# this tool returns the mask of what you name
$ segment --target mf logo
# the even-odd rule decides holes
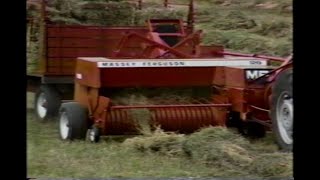
[[[270,71],[268,70],[247,70],[246,73],[246,79],[249,80],[253,80],[262,76],[268,73]]]

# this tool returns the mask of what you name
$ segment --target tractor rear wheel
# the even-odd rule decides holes
[[[76,102],[70,102],[66,103],[63,103],[60,108],[59,124],[60,128],[60,136],[62,140],[64,140],[85,139],[88,128],[88,112],[87,108],[83,106]]]
[[[272,129],[275,135],[278,144],[281,149],[285,151],[292,151],[293,143],[293,139],[292,135],[293,131],[293,107],[292,84],[292,67],[281,72],[278,76],[273,86],[271,98],[271,109]]]
[[[61,104],[61,97],[57,90],[53,87],[48,85],[41,85],[35,95],[35,99],[34,103],[35,107],[34,107],[36,115],[36,118],[41,121],[46,121],[57,116],[58,114],[59,108]]]

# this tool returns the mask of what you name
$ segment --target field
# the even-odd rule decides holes
[[[292,153],[283,153],[278,150],[273,140],[272,134],[268,134],[266,138],[260,140],[250,141],[239,136],[232,130],[222,130],[218,128],[208,128],[189,136],[174,134],[167,134],[161,131],[148,135],[136,137],[105,137],[98,145],[87,142],[63,142],[59,139],[58,128],[58,123],[54,121],[43,123],[36,121],[32,113],[32,104],[33,94],[28,93],[27,136],[27,147],[28,177],[49,177],[53,178],[70,177],[80,178],[119,177],[255,177],[292,177]],[[292,21],[291,0],[196,0],[197,6],[196,29],[204,29],[203,43],[207,44],[214,43],[223,45],[227,48],[238,52],[255,53],[260,53],[268,55],[286,56],[290,55],[292,48]],[[148,8],[134,17],[148,17],[153,14],[158,15],[162,13],[157,8]],[[173,15],[179,17],[185,14],[183,9],[174,8]],[[35,56],[28,56],[29,67],[33,65]],[[148,0],[146,6],[153,7],[156,1]],[[135,25],[141,23],[143,19],[134,20]],[[30,47],[32,52],[36,51],[38,47]]]
[[[213,128],[205,129],[197,133],[187,136],[175,134],[167,134],[160,131],[148,136],[130,137],[104,137],[101,142],[97,144],[93,144],[87,141],[63,142],[59,139],[58,128],[58,123],[54,121],[43,123],[36,121],[32,113],[32,108],[28,108],[27,121],[27,147],[28,177],[49,177],[53,178],[72,177],[79,178],[122,177],[251,177],[255,178],[270,177],[292,177],[292,154],[279,152],[272,138],[272,134],[268,134],[267,138],[257,141],[248,141],[231,130],[224,130]],[[32,107],[32,94],[28,94],[28,98],[29,107]]]

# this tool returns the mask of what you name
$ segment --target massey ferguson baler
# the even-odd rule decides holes
[[[77,58],[75,74],[75,89],[74,102],[62,103],[60,110],[60,137],[65,140],[84,139],[89,129],[89,139],[94,142],[98,142],[100,135],[117,135],[137,133],[139,128],[132,111],[139,109],[147,110],[150,114],[149,125],[160,126],[163,130],[185,133],[192,132],[206,126],[222,126],[227,127],[231,124],[236,124],[245,134],[263,136],[272,125],[280,147],[287,150],[292,149],[292,133],[293,111],[291,77],[291,59],[285,59],[255,55],[249,55],[226,52],[221,46],[200,46],[200,31],[188,35],[183,33],[179,20],[152,20],[148,21],[149,31],[145,33],[127,32],[114,50],[110,57],[81,57]],[[129,89],[139,89],[144,92],[153,92],[145,97],[152,99],[158,96],[159,90],[164,88],[171,89],[190,89],[195,92],[190,94],[191,98],[187,101],[159,100],[152,103],[120,104],[113,99],[115,93]],[[197,89],[208,89],[206,97],[201,93],[196,93]],[[281,66],[271,66],[271,61],[282,61]],[[135,47],[141,50],[131,51],[127,46]]]
[[[292,143],[292,130],[293,114],[291,76],[292,70],[289,64],[281,67],[281,69],[267,66],[267,61],[254,58],[220,58],[198,59],[125,59],[91,58],[82,57],[77,59],[74,102],[63,103],[60,110],[60,130],[61,138],[65,140],[84,139],[89,129],[90,141],[97,142],[101,135],[116,135],[138,133],[138,127],[131,112],[134,109],[147,109],[150,113],[150,126],[158,125],[165,130],[186,133],[191,132],[208,125],[228,127],[228,121],[232,122],[241,121],[255,125],[248,131],[262,133],[273,124],[280,146],[287,150],[291,149]],[[127,88],[143,88],[153,92],[162,87],[171,88],[193,88],[208,87],[211,94],[206,99],[193,96],[194,100],[184,104],[171,102],[170,104],[164,102],[156,104],[142,104],[118,105],[113,102],[112,96],[114,92]],[[273,82],[275,72],[279,73],[275,82]],[[267,74],[256,79],[262,73]]]

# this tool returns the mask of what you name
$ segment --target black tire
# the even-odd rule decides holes
[[[247,122],[243,122],[243,124],[240,129],[239,127],[239,132],[243,135],[249,138],[253,138],[254,139],[258,138],[262,138],[266,136],[266,130],[264,126],[263,125],[256,122],[249,121]]]
[[[88,134],[89,138],[88,136],[90,142],[95,143],[96,143],[100,141],[100,129],[95,126],[94,126],[90,129],[89,130]]]
[[[262,125],[256,122],[250,121],[245,121],[241,120],[239,111],[238,113],[233,111],[231,112],[230,112],[228,121],[227,122],[227,126],[230,127],[236,127],[239,133],[244,136],[250,138],[261,138],[265,137],[266,133],[266,128]]]
[[[271,101],[271,109],[272,129],[275,136],[276,141],[278,145],[283,151],[287,151],[292,152],[293,142],[292,134],[293,124],[293,111],[292,76],[292,68],[282,70],[274,83],[272,90]]]
[[[60,104],[61,106],[61,97],[57,90],[53,87],[48,85],[41,85],[35,95],[34,108],[36,116],[37,119],[41,121],[46,121],[50,119],[52,119],[58,115]],[[41,105],[44,100],[46,103],[46,107],[42,107],[42,105]]]
[[[72,140],[79,139],[83,140],[85,139],[88,128],[88,112],[87,108],[83,106],[76,102],[69,102],[67,103],[63,103],[60,108],[59,125],[60,138],[63,140]]]

